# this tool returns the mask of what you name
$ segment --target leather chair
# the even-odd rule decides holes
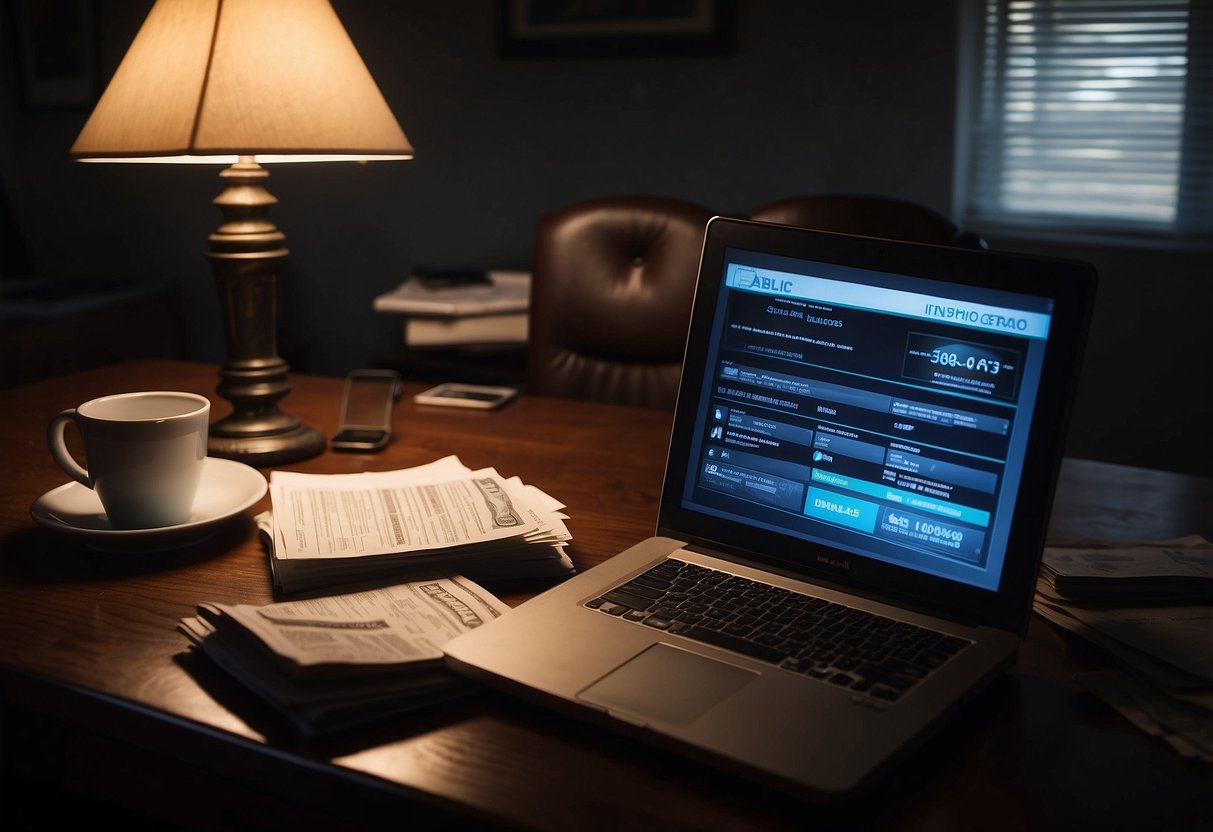
[[[767,222],[859,235],[972,248],[988,248],[981,236],[963,230],[946,217],[922,205],[905,200],[876,196],[845,194],[828,194],[787,198],[767,204],[751,213],[751,219]]]
[[[541,394],[671,409],[676,399],[705,226],[713,213],[706,208],[679,199],[652,196],[613,196],[582,201],[541,216],[535,232],[527,375],[529,391]]]

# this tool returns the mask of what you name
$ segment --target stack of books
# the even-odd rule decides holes
[[[480,272],[463,270],[456,272],[420,273],[412,275],[395,289],[375,297],[372,307],[377,311],[404,315],[404,342],[411,348],[468,346],[525,346],[528,334],[531,276],[530,272],[497,270]]]
[[[571,537],[564,522],[563,505],[539,489],[490,469],[470,470],[453,455],[425,465],[396,471],[334,475],[273,471],[270,480],[271,510],[257,517],[268,550],[274,582],[281,593],[332,592],[364,588],[456,573],[483,583],[507,579],[564,579],[575,571],[565,549]]]
[[[196,615],[180,620],[177,627],[194,649],[274,709],[300,733],[310,737],[326,735],[469,693],[469,683],[444,669],[442,646],[451,639],[504,614],[509,609],[489,592],[464,577],[456,576],[415,582],[358,593],[257,606],[208,603],[197,605]]]
[[[1198,535],[1174,540],[1112,544],[1095,541],[1078,541],[1063,545],[1054,543],[1045,548],[1034,600],[1034,610],[1045,619],[1099,646],[1114,660],[1112,668],[1078,674],[1076,679],[1145,732],[1161,738],[1183,756],[1213,762],[1213,545]]]

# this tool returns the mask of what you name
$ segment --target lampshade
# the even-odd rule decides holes
[[[414,151],[328,0],[157,0],[69,154],[80,161],[191,162],[232,163],[240,156],[255,155],[258,162],[291,161],[409,159]]]

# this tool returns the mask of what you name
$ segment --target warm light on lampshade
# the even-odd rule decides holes
[[[219,371],[218,393],[233,403],[232,413],[209,426],[208,454],[260,465],[277,465],[322,453],[327,443],[322,433],[278,409],[277,402],[289,393],[288,366],[277,354],[276,315],[278,269],[288,255],[283,236],[267,216],[276,199],[263,187],[268,176],[260,162],[411,159],[414,151],[328,0],[157,0],[69,153],[76,160],[95,162],[203,162],[230,164],[220,175],[224,188],[215,200],[225,220],[210,236],[208,254],[216,282],[225,331],[227,358]]]
[[[83,161],[197,162],[233,163],[239,155],[256,155],[259,162],[276,161],[409,159],[414,151],[328,0],[157,0],[70,152],[73,158]]]

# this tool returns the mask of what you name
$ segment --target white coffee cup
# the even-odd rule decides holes
[[[67,474],[96,493],[114,529],[142,529],[177,525],[189,520],[207,452],[210,401],[195,393],[167,391],[119,393],[94,399],[55,415],[48,425],[47,440],[52,457]],[[87,470],[73,458],[64,441],[67,423],[75,423],[83,440]]]

